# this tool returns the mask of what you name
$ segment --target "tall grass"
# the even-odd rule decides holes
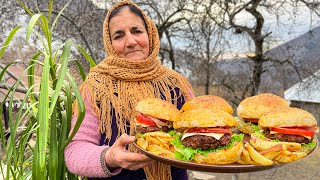
[[[48,17],[43,14],[33,14],[32,11],[19,0],[17,1],[31,17],[28,25],[26,29],[26,42],[28,43],[32,36],[41,45],[35,45],[37,52],[33,55],[27,68],[25,74],[28,78],[28,87],[24,99],[18,100],[21,105],[17,112],[13,112],[12,106],[15,100],[14,95],[21,80],[18,80],[10,89],[0,107],[0,114],[3,113],[3,104],[7,101],[9,104],[9,121],[10,133],[6,135],[4,132],[4,127],[2,123],[2,116],[0,116],[0,125],[1,147],[5,149],[6,157],[1,159],[2,163],[5,167],[1,165],[0,169],[1,175],[0,179],[48,179],[52,180],[77,179],[78,177],[68,172],[65,165],[63,153],[64,149],[71,140],[80,126],[85,114],[85,107],[76,82],[73,77],[69,72],[68,65],[70,62],[71,50],[73,46],[80,51],[89,62],[91,67],[96,66],[91,57],[79,45],[73,44],[72,40],[67,40],[59,45],[54,47],[52,46],[53,42],[52,35],[57,22],[64,9],[68,6],[70,0],[53,21],[51,21],[52,15],[53,0],[48,0]],[[0,50],[0,60],[16,33],[21,28],[20,26],[13,29],[6,39]],[[70,132],[72,112],[72,105],[75,100],[78,104],[78,119],[72,132]],[[35,66],[40,66],[42,70],[40,84],[35,83],[36,76],[35,71]],[[8,67],[14,63],[10,63],[0,72],[0,83]],[[85,76],[82,65],[78,63],[77,64],[83,80]],[[30,139],[35,139],[35,145],[30,144]],[[26,118],[27,122],[22,128],[21,126]],[[16,113],[14,120],[12,113]]]

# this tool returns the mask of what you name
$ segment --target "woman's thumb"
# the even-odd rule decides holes
[[[135,141],[136,137],[135,139],[135,136],[130,136],[126,134],[122,134],[119,138],[118,140],[119,142],[120,147],[121,146],[126,146],[124,145],[129,144]]]

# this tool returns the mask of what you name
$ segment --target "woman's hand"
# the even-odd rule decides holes
[[[105,159],[107,167],[109,168],[113,168],[120,167],[126,169],[132,170],[136,170],[144,167],[148,165],[153,161],[145,155],[138,153],[133,153],[126,150],[126,145],[131,143],[135,141],[137,139],[133,136],[130,136],[126,134],[122,134],[119,139],[117,139],[113,145],[108,149],[105,155]]]

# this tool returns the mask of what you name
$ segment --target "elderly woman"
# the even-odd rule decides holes
[[[135,141],[134,132],[134,124],[132,120],[136,117],[135,106],[140,100],[149,97],[157,97],[175,104],[179,110],[184,102],[193,97],[193,91],[186,78],[176,72],[161,65],[157,57],[159,52],[159,39],[157,30],[155,25],[144,13],[138,6],[129,1],[121,1],[110,9],[106,17],[104,25],[104,44],[108,57],[94,68],[92,68],[85,81],[82,85],[80,89],[86,105],[86,115],[77,133],[65,151],[65,158],[68,169],[73,173],[83,176],[92,177],[103,177],[107,179],[187,179],[186,170],[176,168],[157,162],[153,161],[146,156],[137,152],[137,151],[131,143]],[[76,120],[76,114],[74,114],[72,125],[74,125]]]

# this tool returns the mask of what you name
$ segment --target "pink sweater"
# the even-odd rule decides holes
[[[99,120],[91,113],[90,109],[86,109],[86,114],[82,123],[79,129],[70,144],[66,147],[65,152],[65,157],[66,165],[69,171],[75,174],[87,177],[108,177],[116,175],[120,173],[122,169],[118,168],[111,172],[110,171],[104,172],[101,164],[100,159],[101,154],[104,149],[109,148],[109,146],[100,146],[100,142],[101,134],[98,129],[99,125]],[[72,129],[76,122],[76,117],[74,116],[72,120]],[[87,102],[85,99],[85,107],[89,107]]]

